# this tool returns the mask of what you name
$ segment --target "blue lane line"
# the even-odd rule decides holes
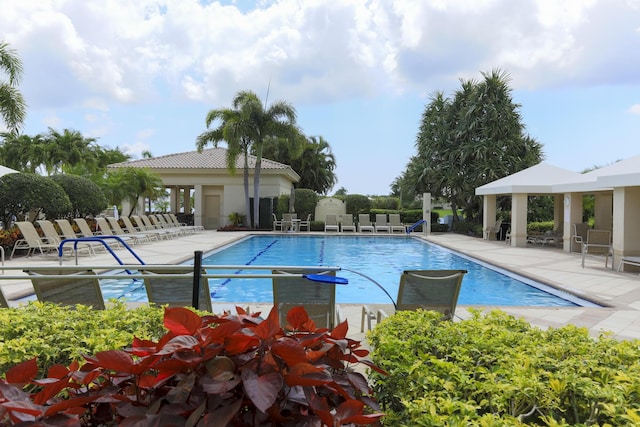
[[[243,265],[251,265],[255,261],[275,244],[278,242],[278,238],[267,245],[252,258],[247,262]],[[231,280],[231,278],[226,278],[216,289],[216,290],[211,292],[210,295],[214,299],[217,291],[228,284]],[[240,274],[242,270],[238,270],[233,274]]]
[[[325,244],[326,240],[324,239],[321,240],[321,241],[318,259],[318,265],[322,265],[324,264],[324,260]]]

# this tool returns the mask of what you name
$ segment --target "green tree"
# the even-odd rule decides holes
[[[13,220],[13,216],[37,217],[40,213],[44,213],[50,219],[66,217],[71,209],[71,203],[63,188],[48,177],[27,173],[14,173],[0,177],[0,213],[5,229],[9,229]]]
[[[42,135],[37,135],[32,137],[24,134],[19,135],[11,132],[1,133],[2,143],[0,146],[0,161],[6,166],[24,172],[37,173],[40,167],[45,161],[46,157],[45,144]]]
[[[481,209],[480,198],[475,195],[475,188],[539,163],[543,157],[541,144],[525,134],[518,105],[513,102],[509,85],[509,76],[501,71],[495,70],[490,73],[482,73],[484,79],[480,82],[470,80],[461,82],[461,86],[452,99],[446,98],[442,92],[435,92],[423,113],[416,143],[417,153],[411,160],[400,180],[402,188],[412,188],[414,193],[430,192],[434,197],[442,197],[451,203],[455,223],[459,220],[457,208],[462,208],[469,221],[477,221]]]
[[[274,138],[283,137],[294,139],[301,134],[295,125],[296,114],[295,110],[289,103],[282,101],[275,102],[269,107],[263,107],[262,103],[256,94],[250,91],[240,91],[233,100],[233,109],[223,109],[210,111],[207,116],[207,127],[214,121],[219,119],[222,123],[218,128],[204,133],[199,136],[196,142],[197,148],[202,149],[209,141],[215,145],[219,142],[224,140],[228,144],[227,165],[241,153],[245,153],[245,167],[247,167],[246,159],[249,149],[253,148],[256,158],[254,169],[254,195],[253,228],[258,227],[259,217],[260,174],[263,151],[266,143]],[[246,187],[248,194],[248,183]]]
[[[336,166],[335,157],[328,142],[321,136],[305,137],[301,135],[300,143],[296,143],[290,138],[278,138],[272,143],[265,146],[263,152],[264,157],[290,166],[301,178],[296,187],[311,189],[320,194],[327,194],[336,183],[337,178],[334,172]]]
[[[72,218],[98,215],[102,211],[107,208],[107,201],[102,191],[97,185],[87,178],[75,175],[67,174],[59,174],[51,176],[51,179],[63,188],[71,203],[71,209],[66,217]]]
[[[240,98],[236,97],[233,102],[233,108],[225,108],[209,111],[205,120],[207,130],[203,132],[197,137],[196,144],[198,151],[202,151],[206,145],[210,143],[216,148],[220,142],[225,141],[227,145],[226,160],[227,167],[233,176],[235,173],[237,160],[240,155],[243,155],[243,177],[245,200],[245,217],[250,218],[249,170],[250,170],[248,159],[249,149],[251,142],[250,134],[251,130],[251,114],[252,110],[245,104],[240,103]],[[213,124],[219,122],[218,127],[213,129],[209,129]]]
[[[357,194],[346,195],[345,200],[347,214],[357,215],[361,213],[369,213],[371,206],[371,201],[368,196]]]
[[[6,75],[6,79],[0,79],[0,116],[10,132],[17,134],[22,126],[26,116],[26,103],[23,96],[17,87],[20,81],[23,70],[22,63],[15,50],[11,49],[8,44],[4,42],[0,42],[0,74]]]
[[[110,172],[106,181],[106,191],[107,199],[110,204],[118,205],[124,200],[130,201],[132,208],[127,214],[129,216],[138,205],[139,201],[143,198],[151,198],[152,200],[164,196],[164,186],[162,180],[146,168],[123,167]]]

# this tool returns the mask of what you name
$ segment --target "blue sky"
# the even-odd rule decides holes
[[[459,79],[481,79],[481,73],[498,68],[510,73],[514,101],[518,103],[527,132],[543,144],[546,162],[577,172],[640,154],[640,0],[458,0],[454,1],[298,0],[261,1],[125,0],[97,1],[75,0],[0,0],[0,38],[17,50],[26,68],[20,87],[30,107],[24,133],[34,135],[50,128],[74,129],[110,148],[119,147],[137,159],[145,149],[157,156],[194,150],[196,136],[204,130],[204,118],[210,109],[228,107],[238,90],[254,90],[263,100],[270,84],[269,100],[287,100],[297,108],[299,125],[307,135],[321,135],[329,142],[336,157],[338,183],[332,191],[344,186],[350,194],[388,194],[391,182],[401,174],[413,153],[420,117],[432,93],[439,90],[451,95],[459,86]]]

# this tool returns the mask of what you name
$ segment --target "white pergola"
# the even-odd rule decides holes
[[[615,259],[625,256],[640,256],[640,156],[636,156],[584,174],[580,174],[550,165],[544,162],[509,176],[477,188],[475,194],[484,196],[484,215],[483,224],[485,228],[493,225],[496,220],[496,195],[508,195],[512,196],[511,246],[526,247],[527,209],[527,196],[532,195],[554,195],[554,219],[557,224],[563,224],[563,249],[569,252],[572,248],[573,223],[582,223],[583,201],[583,194],[593,194],[595,198],[595,229],[612,230],[614,254]]]

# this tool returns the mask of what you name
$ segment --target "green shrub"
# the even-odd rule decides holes
[[[92,354],[99,351],[122,348],[130,344],[134,335],[143,339],[152,339],[161,336],[164,332],[162,320],[163,312],[161,308],[150,307],[146,304],[134,309],[128,309],[125,303],[115,301],[105,310],[94,310],[87,306],[65,307],[50,303],[33,302],[23,307],[0,309],[0,373],[4,373],[10,366],[37,356],[41,371],[45,371],[54,364],[68,365],[72,360],[79,360],[82,354]]]
[[[368,213],[371,208],[371,201],[368,196],[357,194],[353,194],[345,196],[346,212],[355,216],[362,213]]]
[[[294,203],[295,207],[295,211],[297,214],[298,218],[306,219],[309,214],[314,215],[316,206],[319,200],[319,196],[312,189],[295,189],[295,199]]]
[[[587,329],[570,326],[544,331],[500,311],[484,314],[474,311],[470,319],[459,322],[440,322],[440,314],[420,310],[413,312],[400,312],[380,323],[368,336],[372,349],[372,359],[375,364],[389,373],[388,377],[373,373],[371,377],[375,384],[376,396],[388,414],[383,424],[397,426],[474,426],[523,425],[546,426],[590,425],[639,425],[640,418],[640,341],[618,341],[605,334],[596,339],[589,336]]]
[[[554,221],[547,221],[543,222],[531,222],[527,224],[527,234],[543,234],[548,231],[550,232],[554,230]]]

